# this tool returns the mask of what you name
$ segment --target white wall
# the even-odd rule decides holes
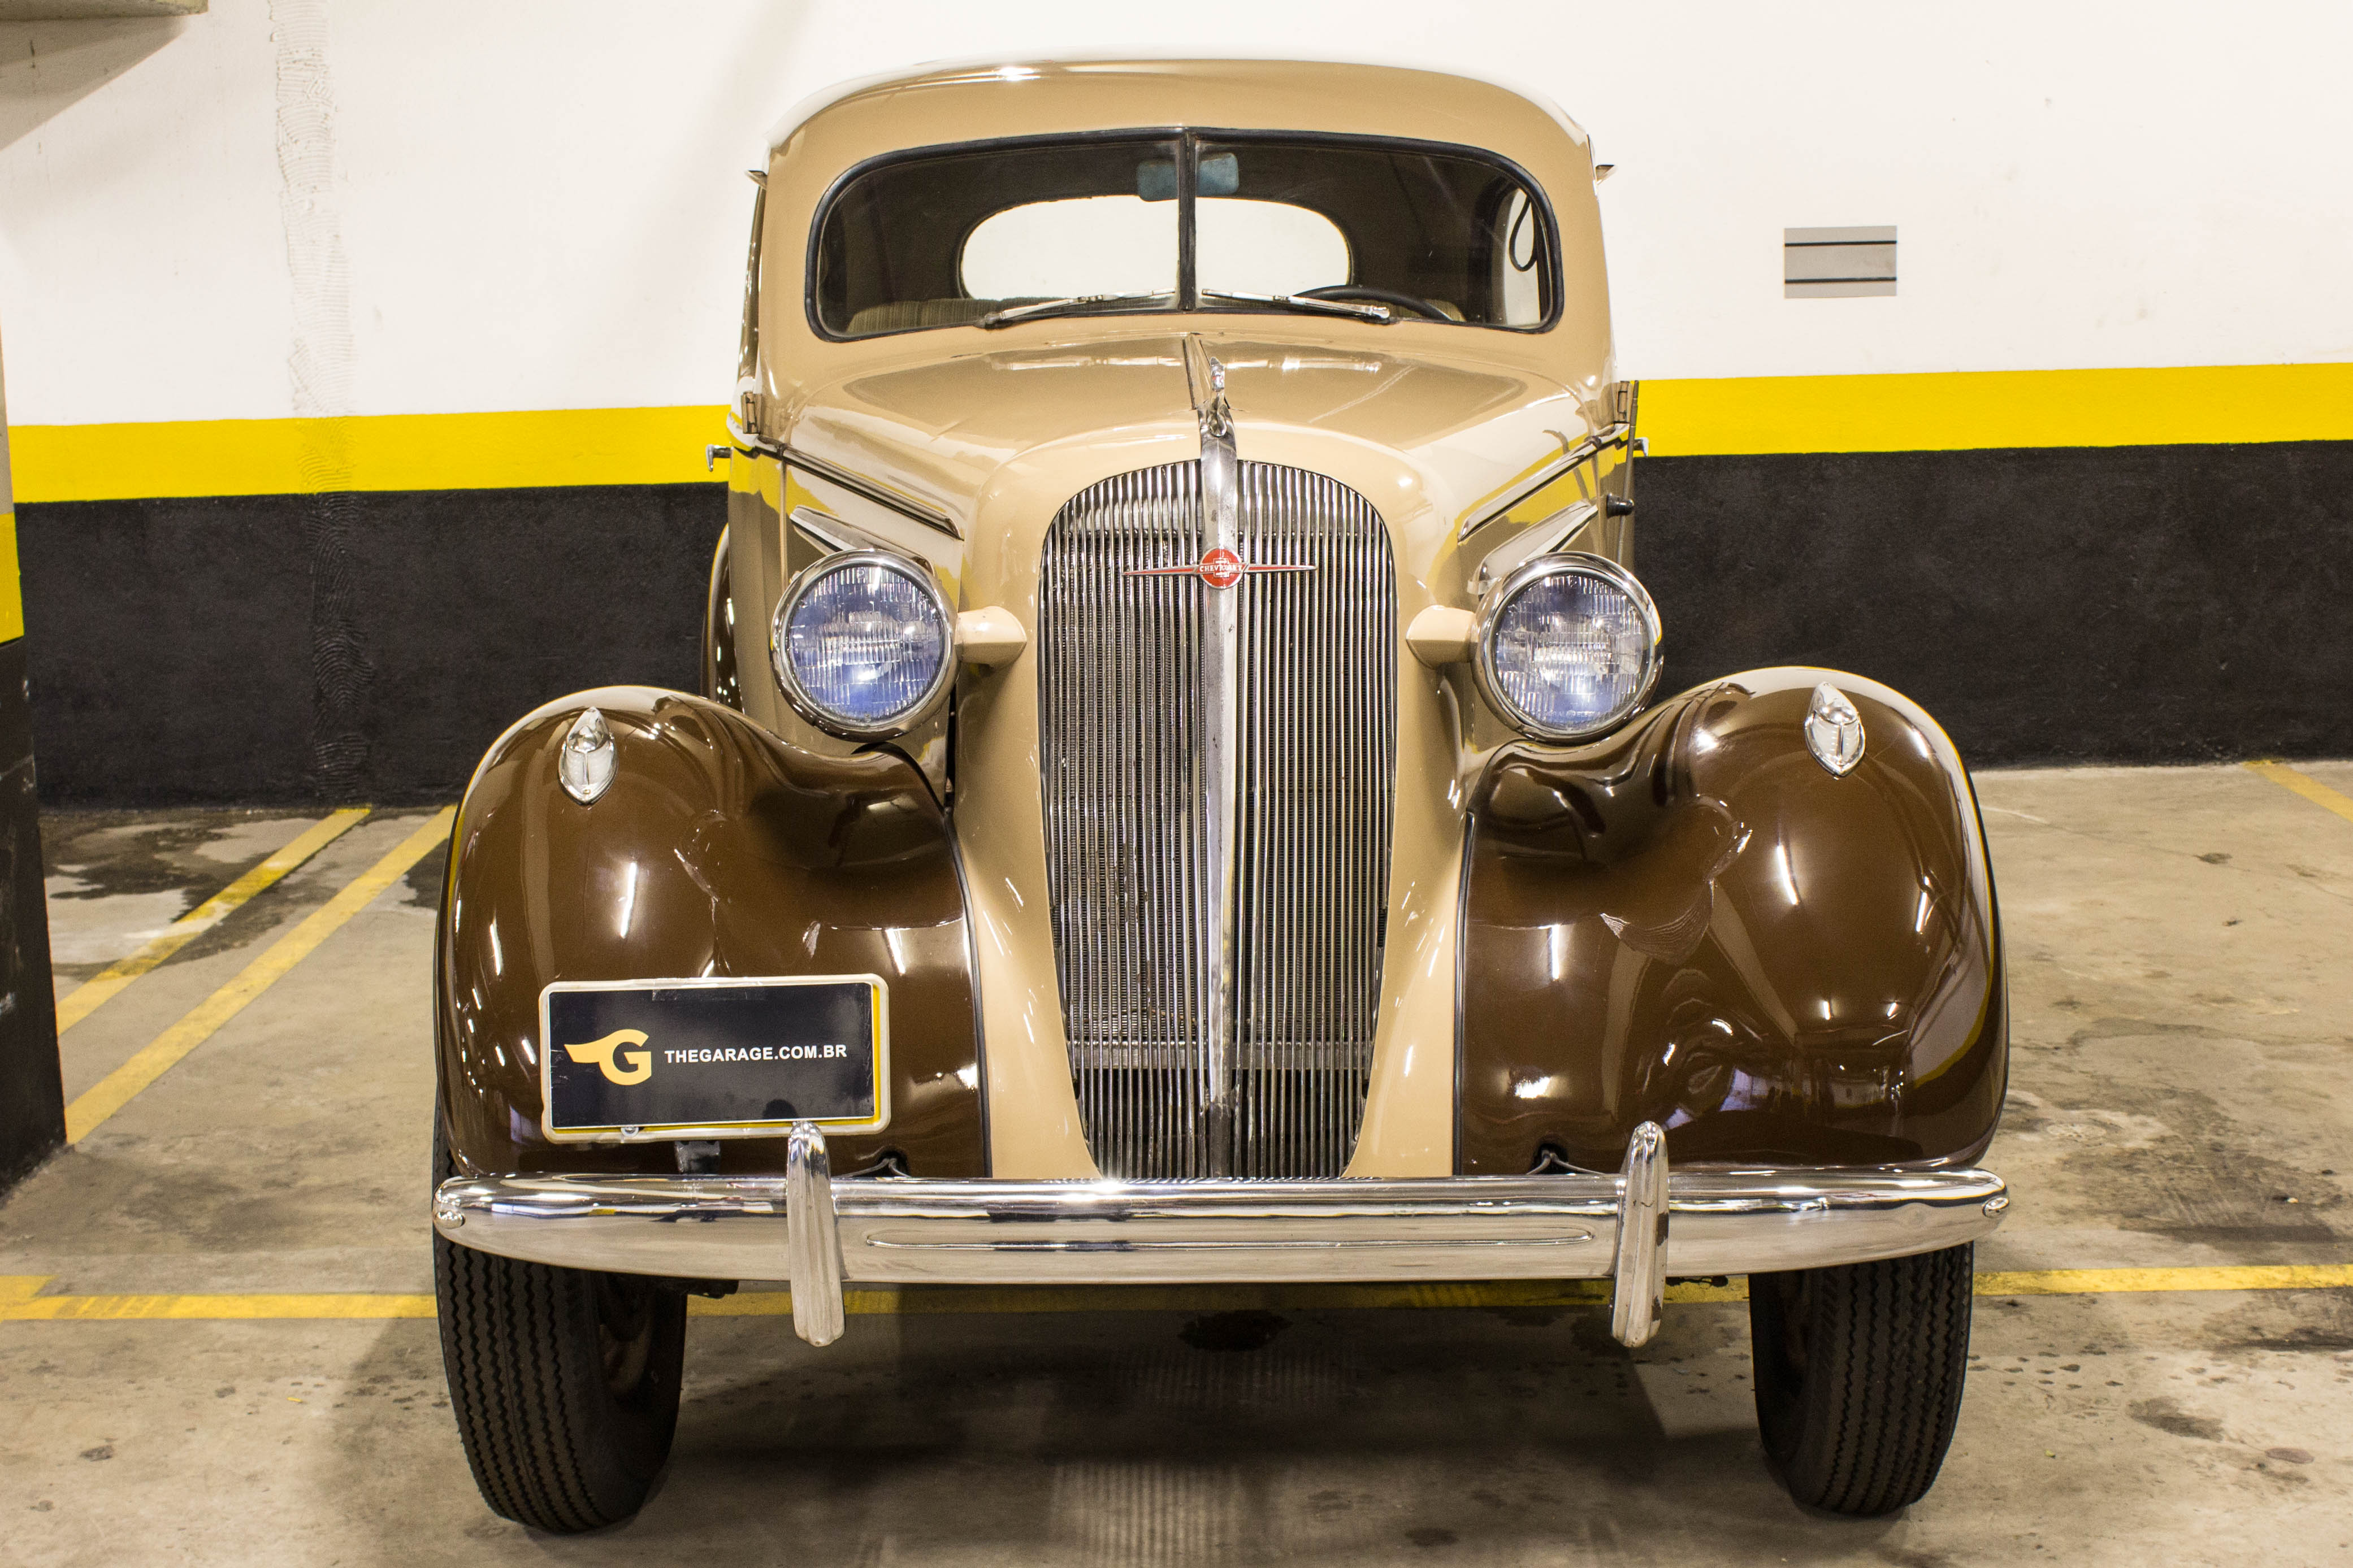
[[[12,416],[26,424],[720,403],[728,395],[749,184],[764,131],[789,102],[831,81],[942,57],[1116,50],[1381,58],[1504,76],[1548,92],[1590,132],[1617,175],[1604,186],[1622,370],[1647,377],[2353,360],[2352,8],[2337,0],[2213,6],[1988,4],[1938,7],[1813,0],[1803,5],[1589,4],[1229,3],[1108,7],[1094,0],[214,0],[211,15],[185,22],[0,26],[0,293]],[[1894,223],[1901,230],[1901,293],[1893,299],[1784,300],[1778,282],[1783,226]]]

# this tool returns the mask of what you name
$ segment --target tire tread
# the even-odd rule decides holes
[[[595,1355],[596,1277],[586,1272],[519,1261],[457,1245],[434,1237],[437,1307],[450,1403],[470,1467],[484,1501],[501,1516],[551,1532],[575,1533],[615,1524],[635,1514],[649,1489],[651,1476],[634,1476],[617,1453],[599,1452],[616,1441]],[[677,1393],[671,1379],[670,1416],[656,1418],[658,1447],[666,1454]],[[448,1162],[436,1136],[436,1182],[446,1174]]]
[[[1761,1424],[1791,1492],[1799,1501],[1843,1514],[1884,1515],[1916,1500],[1932,1487],[1953,1435],[1965,1385],[1973,1279],[1973,1247],[1966,1246],[1912,1257],[1810,1271],[1811,1321],[1806,1336],[1807,1366],[1801,1379],[1793,1379],[1762,1341],[1779,1327],[1778,1308],[1752,1311],[1758,1344],[1756,1386]]]

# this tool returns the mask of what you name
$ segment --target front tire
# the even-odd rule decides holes
[[[1973,1247],[1967,1245],[1927,1254],[1857,1265],[1751,1276],[1748,1283],[1758,1424],[1765,1447],[1797,1501],[1835,1512],[1860,1515],[1887,1514],[1920,1499],[1935,1481],[1952,1436],[1963,1394],[1972,1303]]]
[[[543,1531],[575,1533],[625,1521],[640,1509],[670,1453],[679,1408],[685,1313],[684,1296],[641,1277],[587,1271],[519,1261],[453,1244],[436,1234],[434,1244],[438,1327],[451,1406],[480,1493],[496,1513]],[[436,1185],[451,1173],[438,1116],[433,1161]]]

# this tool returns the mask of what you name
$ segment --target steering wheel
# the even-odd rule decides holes
[[[1362,301],[1386,304],[1407,310],[1423,319],[1450,321],[1453,319],[1427,300],[1398,290],[1362,285],[1329,285],[1303,291],[1296,297],[1340,301]]]

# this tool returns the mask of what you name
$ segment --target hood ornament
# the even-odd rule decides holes
[[[1211,589],[1230,589],[1246,575],[1314,571],[1314,563],[1259,563],[1245,562],[1229,542],[1239,542],[1239,500],[1231,413],[1226,392],[1226,367],[1217,357],[1203,355],[1208,395],[1197,403],[1203,450],[1202,468],[1206,521],[1214,544],[1197,561],[1187,564],[1128,570],[1124,576],[1196,576]]]
[[[1808,745],[1819,763],[1835,776],[1844,777],[1861,762],[1864,748],[1864,731],[1861,715],[1848,696],[1828,682],[1819,684],[1812,692],[1803,727]]]

